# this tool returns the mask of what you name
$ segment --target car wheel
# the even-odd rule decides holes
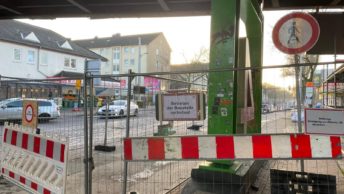
[[[138,109],[135,109],[134,114],[134,116],[138,116]]]
[[[44,123],[49,122],[50,115],[46,113],[41,114],[39,116],[39,120],[38,118],[39,122]]]

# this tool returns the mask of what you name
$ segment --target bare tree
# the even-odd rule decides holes
[[[305,66],[301,67],[300,75],[301,77],[301,89],[302,87],[301,94],[301,102],[303,102],[305,97],[305,93],[306,87],[305,87],[307,82],[312,82],[314,77],[314,73],[316,69],[317,65],[312,65],[308,66]],[[301,61],[307,63],[317,63],[319,59],[319,55],[305,55],[300,57]],[[295,68],[285,68],[283,69],[282,70],[282,76],[286,77],[291,76],[295,76]],[[287,60],[289,64],[294,64],[296,63],[293,55],[288,55]]]

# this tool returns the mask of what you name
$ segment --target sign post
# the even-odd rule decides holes
[[[38,106],[37,101],[33,100],[24,100],[23,103],[22,120],[22,125],[28,127],[33,128],[31,129],[35,129],[37,128],[38,118]]]
[[[320,29],[319,25],[317,21],[314,17],[309,14],[301,12],[295,12],[286,15],[279,20],[274,27],[272,35],[273,42],[278,49],[282,52],[288,54],[294,54],[295,64],[298,64],[300,61],[300,56],[298,55],[309,50],[314,46],[318,39],[320,34]],[[300,84],[299,73],[300,75],[300,69],[297,65],[295,68],[296,93],[297,101],[298,125],[298,133],[302,133],[301,115]],[[302,159],[301,162],[301,171],[304,172],[304,164]]]

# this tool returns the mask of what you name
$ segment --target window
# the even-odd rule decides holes
[[[129,51],[129,47],[125,47],[124,50],[125,53],[128,53]]]
[[[35,61],[35,51],[31,50],[28,51],[28,57],[27,55],[28,59],[28,63],[34,63]]]
[[[133,48],[135,47],[131,48],[131,53],[134,54],[135,52],[135,48]]]
[[[11,102],[7,104],[7,108],[18,108],[23,106],[22,103],[22,101],[13,101],[15,102]]]
[[[120,49],[119,48],[115,48],[114,50],[113,57],[113,63],[119,63],[120,59]]]
[[[129,59],[125,59],[124,62],[125,65],[129,65]]]
[[[14,49],[14,60],[19,61],[21,60],[21,53],[20,49]]]
[[[76,68],[76,59],[71,59],[71,66],[72,68]]]
[[[64,66],[66,67],[70,67],[70,59],[69,58],[65,58],[64,61]]]
[[[119,65],[117,64],[116,63],[113,67],[113,71],[119,71]]]
[[[44,52],[42,52],[42,55],[41,62],[43,65],[47,65],[48,63],[48,54]]]
[[[130,65],[135,65],[135,59],[130,59]]]
[[[38,101],[38,106],[42,107],[43,106],[50,106],[48,107],[52,106],[51,102],[43,101]]]

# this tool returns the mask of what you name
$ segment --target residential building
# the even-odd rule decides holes
[[[102,74],[111,74],[115,75],[128,73],[129,68],[136,73],[159,72],[163,72],[170,71],[170,61],[171,49],[163,33],[153,33],[149,34],[142,34],[123,36],[116,34],[111,37],[100,38],[96,37],[92,39],[78,40],[73,41],[83,47],[87,48],[100,55],[108,59],[109,59],[102,69]],[[146,86],[147,88],[155,91],[168,89],[167,83],[168,82],[154,79],[153,82],[151,77],[144,77],[136,77],[132,83],[134,85]],[[127,83],[127,77],[122,77],[120,78],[122,85],[124,91]],[[120,93],[126,96],[126,91]],[[151,85],[156,82],[157,87]]]
[[[0,99],[12,97],[47,97],[52,92],[56,96],[60,96],[64,93],[75,93],[74,86],[68,87],[68,83],[65,88],[60,85],[37,83],[39,82],[27,82],[23,83],[6,81],[7,77],[30,79],[44,79],[58,77],[67,77],[71,75],[82,75],[84,72],[85,59],[102,60],[106,61],[106,59],[95,53],[76,44],[72,41],[50,30],[28,24],[13,20],[0,20],[0,57],[1,61],[0,66],[1,70],[0,73],[2,82],[0,90]]]

